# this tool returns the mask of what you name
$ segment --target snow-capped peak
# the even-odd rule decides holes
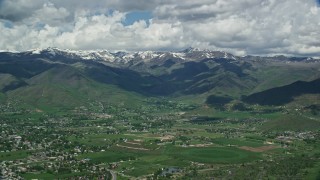
[[[157,52],[149,51],[141,51],[136,53],[135,53],[137,57],[141,58],[143,60],[149,60],[160,56],[159,55]]]
[[[67,49],[63,50],[56,48],[50,48],[52,47],[44,49],[40,52],[49,54],[52,56],[60,55],[67,56],[73,58],[78,58],[86,60],[98,60],[113,61],[114,59],[114,55],[112,55],[109,51],[105,50],[73,50]]]
[[[185,53],[190,53],[200,51],[202,50],[199,48],[189,47],[187,48],[181,52]]]
[[[30,55],[35,55],[39,56],[40,55],[45,57],[54,58],[58,58],[65,57],[75,59],[89,60],[109,62],[114,63],[127,63],[131,61],[142,61],[146,62],[150,61],[154,61],[170,59],[174,59],[184,61],[196,61],[204,59],[213,58],[236,59],[238,59],[231,54],[221,51],[214,51],[207,49],[192,48],[188,48],[182,51],[170,51],[172,52],[150,51],[127,52],[121,51],[115,52],[111,52],[107,50],[79,50],[61,49],[53,47],[51,47],[44,49],[34,49],[27,51],[21,53],[26,53]]]
[[[32,54],[41,54],[42,49],[36,48],[38,49],[32,49],[26,52],[30,52]]]

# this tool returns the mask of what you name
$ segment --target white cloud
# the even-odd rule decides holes
[[[29,18],[28,17],[27,21],[35,23],[40,22],[45,24],[58,26],[63,22],[67,19],[66,18],[70,15],[70,12],[66,9],[62,7],[58,8],[56,8],[54,4],[50,3],[45,3],[42,8],[35,11],[33,15]]]
[[[1,36],[0,49],[23,50],[34,48],[44,48],[50,46],[62,48],[81,49],[139,50],[161,50],[180,49],[190,46],[230,51],[238,55],[251,54],[281,54],[304,55],[315,55],[320,56],[320,31],[319,8],[314,0],[285,0],[281,1],[271,0],[200,0],[196,1],[192,0],[179,1],[175,0],[156,0],[151,2],[147,0],[130,1],[118,0],[103,1],[97,0],[87,1],[83,0],[75,1],[53,0],[0,0],[0,19],[6,19],[0,22],[0,30]],[[129,26],[121,24],[129,11],[144,10],[153,12],[154,18],[148,22],[141,20]],[[12,22],[12,26],[5,25],[8,21]],[[116,10],[110,14],[111,10]]]

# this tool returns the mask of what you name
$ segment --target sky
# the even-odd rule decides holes
[[[173,51],[180,50],[190,47],[226,51],[240,56],[247,55],[272,55],[279,54],[301,56],[320,56],[320,5],[319,0],[128,0],[24,0],[0,0],[0,50],[21,51],[38,48],[56,47],[63,49],[85,50],[104,49],[115,51],[121,50],[130,51],[142,51],[146,50],[159,51]]]

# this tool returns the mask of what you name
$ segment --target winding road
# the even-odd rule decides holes
[[[117,180],[117,174],[113,171],[109,170],[112,176],[112,180]]]

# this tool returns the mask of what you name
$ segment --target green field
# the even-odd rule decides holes
[[[34,173],[27,173],[23,175],[24,178],[28,180],[35,179],[39,179],[48,180],[52,179],[57,178],[57,176],[52,174],[47,173],[43,173],[37,174],[39,173],[32,174]]]
[[[305,116],[298,115],[292,116],[294,115],[289,115],[285,116],[281,116],[267,122],[261,126],[261,129],[267,131],[277,130],[279,131],[290,130],[297,131],[315,130],[319,129],[320,123],[320,121],[315,118],[312,119]]]
[[[178,153],[174,153],[173,155],[174,157],[182,160],[186,160],[194,162],[205,163],[220,163],[224,164],[229,163],[241,163],[255,160],[259,159],[259,154],[246,151],[231,147],[209,147],[205,148],[180,148],[175,150],[175,152],[180,152]]]
[[[21,159],[23,159],[29,156],[28,153],[28,151],[15,151],[11,152],[0,152],[0,162],[3,161],[11,161]]]
[[[234,139],[221,138],[217,138],[213,140],[213,143],[225,146],[229,145],[232,146],[244,146],[255,147],[259,147],[264,145],[263,142],[263,141],[248,139],[240,139],[242,138]]]
[[[28,180],[37,179],[44,180],[61,179],[66,179],[77,176],[85,175],[87,173],[73,173],[61,174],[57,174],[41,173],[27,173],[23,175],[24,178]]]

